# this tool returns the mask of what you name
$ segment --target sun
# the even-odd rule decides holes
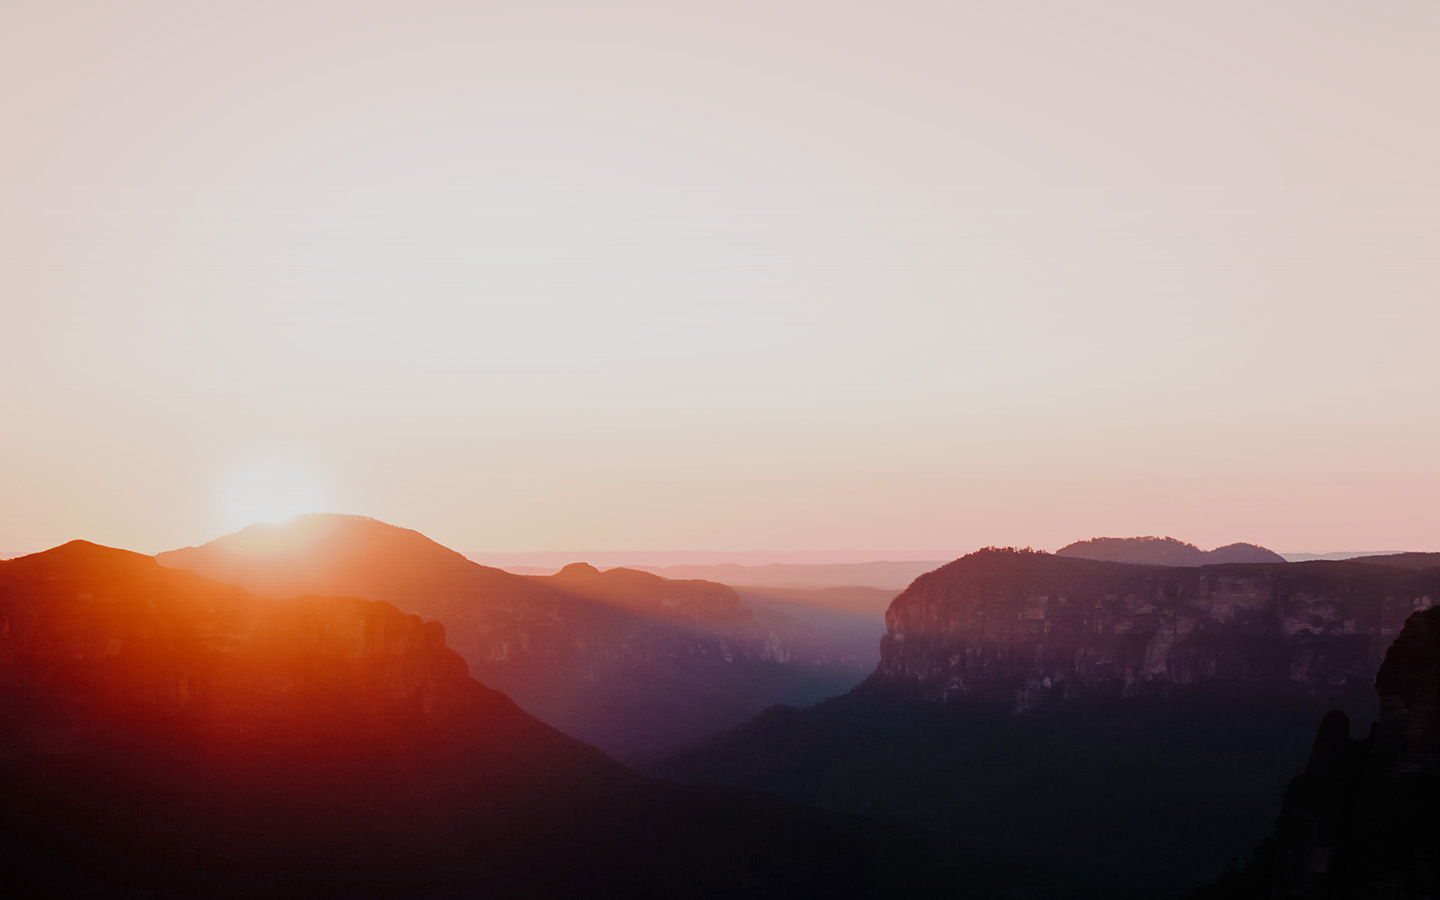
[[[288,462],[273,461],[250,465],[234,474],[224,486],[222,493],[222,511],[225,525],[231,530],[238,530],[256,522],[280,522],[301,514],[321,511],[323,496],[316,481],[302,469]]]

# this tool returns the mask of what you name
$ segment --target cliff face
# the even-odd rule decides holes
[[[1195,685],[1299,688],[1322,694],[1365,686],[1410,613],[1429,608],[1440,594],[1437,573],[1395,571],[1372,566],[1322,563],[1161,568],[1064,558],[1038,552],[989,549],[970,555],[920,577],[890,605],[878,677],[917,683],[928,697],[1012,700],[1022,707],[1047,699],[1086,694],[1136,695]]]
[[[1205,889],[1199,897],[1374,898],[1440,897],[1440,709],[1440,609],[1413,614],[1389,650],[1375,680],[1382,715],[1366,737],[1352,740],[1349,720],[1340,712],[1331,712],[1321,724],[1306,769],[1289,784],[1273,838],[1261,844],[1248,867]]]

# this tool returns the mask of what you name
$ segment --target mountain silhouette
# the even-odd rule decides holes
[[[383,603],[350,597],[308,596],[279,600],[159,565],[149,557],[79,541],[0,564],[0,697],[0,832],[9,860],[0,881],[8,896],[676,896],[791,896],[819,891],[836,896],[866,896],[872,841],[846,822],[756,795],[673,788],[644,778],[523,712],[510,699],[469,679],[462,659],[444,646],[443,628]]]
[[[533,579],[588,598],[601,601],[652,617],[721,624],[752,621],[753,617],[734,590],[726,585],[700,580],[672,580],[634,569],[618,568],[602,571],[586,563],[572,563],[551,576],[528,576]]]
[[[1055,551],[1057,556],[1141,565],[1184,567],[1233,563],[1282,563],[1286,561],[1282,556],[1258,545],[1243,543],[1234,543],[1208,551],[1170,537],[1163,538],[1150,536],[1124,538],[1104,537],[1075,542]]]
[[[805,706],[845,691],[865,677],[866,669],[842,653],[815,652],[805,640],[795,641],[783,618],[756,619],[731,588],[710,582],[669,580],[627,568],[603,572],[579,563],[548,577],[518,575],[477,564],[413,531],[356,516],[313,515],[274,525],[255,525],[202,546],[158,554],[160,562],[277,598],[312,593],[350,595],[390,603],[403,611],[444,623],[451,646],[467,661],[474,678],[506,694],[545,722],[623,759],[649,758],[667,753],[742,721],[777,703]],[[800,628],[807,640],[816,632]]]

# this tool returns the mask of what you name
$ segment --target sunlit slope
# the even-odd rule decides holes
[[[828,819],[761,798],[680,791],[637,777],[596,751],[546,726],[466,675],[463,661],[444,646],[440,627],[371,600],[314,596],[277,600],[160,566],[151,558],[76,541],[44,553],[0,563],[0,781],[5,798],[0,825],[13,864],[0,877],[24,893],[172,896],[332,895],[671,896],[681,893],[726,896],[754,888],[763,895],[788,896],[813,884],[843,896],[865,896],[866,843]]]
[[[669,580],[631,569],[602,572],[580,564],[552,577],[530,578],[477,564],[417,533],[358,516],[306,516],[280,525],[256,525],[203,546],[159,554],[160,562],[277,597],[307,593],[348,594],[384,602],[444,624],[449,644],[464,657],[476,679],[505,693],[542,720],[624,759],[643,758],[676,749],[781,703],[806,705],[843,692],[864,678],[869,668],[842,654],[811,653],[813,628],[798,642],[783,620],[767,616],[758,621],[731,588],[710,582]]]

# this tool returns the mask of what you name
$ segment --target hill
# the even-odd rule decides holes
[[[1152,536],[1124,538],[1102,537],[1072,543],[1056,551],[1057,556],[1141,565],[1185,567],[1231,563],[1284,563],[1285,557],[1257,545],[1242,543],[1236,543],[1205,551],[1191,544],[1169,537],[1161,538]]]

